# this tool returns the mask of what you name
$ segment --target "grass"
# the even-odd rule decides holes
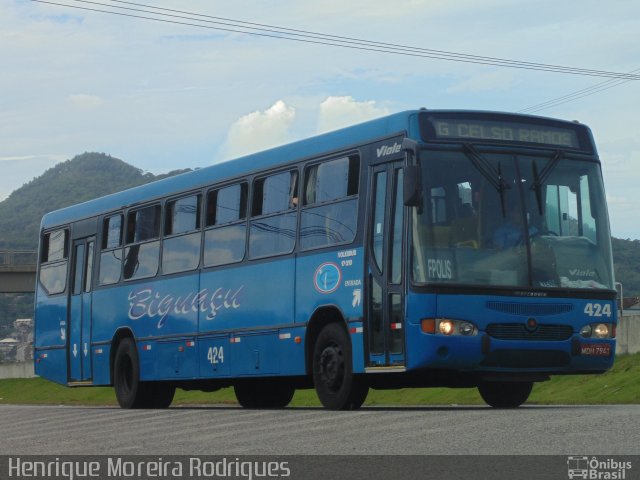
[[[553,377],[550,381],[536,384],[528,402],[534,404],[640,404],[640,352],[639,354],[618,356],[613,368],[609,372],[599,375],[581,375]],[[116,405],[113,389],[108,387],[76,388],[69,388],[38,378],[30,379],[10,379],[0,380],[0,403],[7,404],[98,405]],[[405,389],[385,391],[371,390],[365,405],[477,405],[484,404],[476,389],[460,389],[432,388],[430,389]],[[216,404],[236,404],[232,388],[226,388],[213,393],[177,391],[173,405]],[[313,390],[298,390],[290,406],[320,406],[319,402]]]

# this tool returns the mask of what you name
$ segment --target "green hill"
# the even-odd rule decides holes
[[[44,214],[51,211],[146,183],[174,174],[181,173],[187,170],[177,170],[164,175],[156,176],[134,167],[121,160],[102,153],[85,153],[57,165],[16,190],[6,199],[0,203],[0,249],[37,249],[38,231],[41,219]]]

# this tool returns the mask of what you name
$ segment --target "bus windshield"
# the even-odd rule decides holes
[[[598,162],[565,157],[562,153],[539,154],[487,153],[468,145],[461,151],[420,151],[423,191],[421,207],[413,209],[412,227],[412,278],[414,283],[527,288],[598,289],[610,290],[614,288],[610,237],[604,192]]]

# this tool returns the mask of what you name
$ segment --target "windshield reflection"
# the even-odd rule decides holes
[[[561,153],[547,157],[481,153],[466,147],[464,152],[425,151],[420,154],[423,176],[423,205],[413,210],[412,233],[412,273],[414,282],[425,284],[452,284],[519,287],[613,289],[609,228],[599,167],[596,163],[563,158]]]

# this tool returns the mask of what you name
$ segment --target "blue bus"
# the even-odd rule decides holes
[[[500,408],[518,407],[527,400],[534,383],[547,380],[553,375],[604,372],[612,366],[615,351],[616,307],[609,224],[599,159],[589,128],[577,122],[503,113],[420,109],[396,114],[124,191],[49,213],[42,218],[35,314],[35,370],[38,375],[67,386],[113,386],[119,404],[125,408],[165,408],[171,404],[176,388],[210,391],[232,386],[242,407],[279,408],[288,405],[296,389],[315,388],[322,404],[328,409],[355,409],[361,407],[370,389],[443,386],[476,387],[487,404]]]

